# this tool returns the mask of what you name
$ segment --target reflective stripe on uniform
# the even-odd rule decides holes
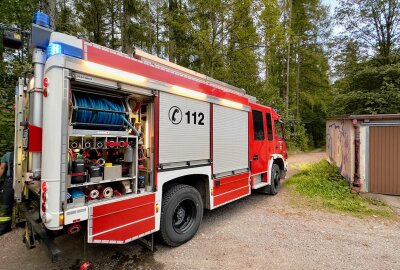
[[[11,221],[11,217],[0,217],[0,222],[4,222]]]

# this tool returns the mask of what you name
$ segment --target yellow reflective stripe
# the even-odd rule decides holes
[[[11,217],[0,217],[0,222],[4,222],[11,221]]]

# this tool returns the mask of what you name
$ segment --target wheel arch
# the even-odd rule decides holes
[[[284,179],[286,174],[286,166],[284,160],[282,158],[278,157],[279,158],[274,159],[273,164],[277,164],[278,165],[280,170],[281,178]]]
[[[287,163],[283,156],[278,154],[274,154],[271,158],[269,163],[268,174],[268,181],[270,184],[272,166],[275,164],[277,164],[278,165],[281,172],[281,179],[284,179],[286,174],[287,168]]]
[[[187,174],[177,177],[169,179],[169,180],[164,182],[162,186],[162,193],[163,193],[170,187],[175,184],[183,184],[191,186],[195,188],[200,194],[202,198],[204,208],[209,209],[210,209],[210,195],[211,197],[210,190],[210,180],[209,175],[200,173],[190,173],[192,174]]]

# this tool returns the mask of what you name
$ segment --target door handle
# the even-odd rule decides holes
[[[253,160],[258,160],[258,155],[253,155]]]

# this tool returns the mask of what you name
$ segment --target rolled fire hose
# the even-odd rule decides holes
[[[70,144],[70,148],[74,149],[78,148],[78,143],[76,142],[71,142]]]
[[[99,158],[97,161],[99,166],[104,166],[106,162],[105,161],[103,158]]]
[[[99,196],[99,191],[96,189],[94,189],[90,191],[89,194],[89,198],[92,199],[97,199]]]
[[[96,147],[99,148],[103,148],[103,142],[99,141],[97,142],[96,143]]]
[[[108,187],[103,190],[103,194],[104,198],[112,198],[113,196],[113,189],[110,187]]]

